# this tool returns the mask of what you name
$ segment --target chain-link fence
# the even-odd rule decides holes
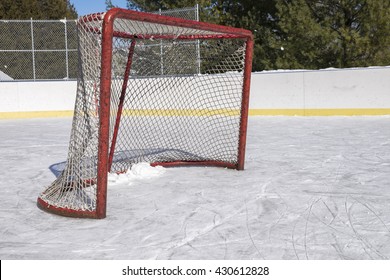
[[[73,79],[77,78],[77,39],[76,20],[0,20],[0,81],[9,80],[42,80],[65,79]]]
[[[186,19],[199,21],[199,7],[197,3],[194,7],[183,8],[179,9],[161,10],[154,12],[155,13],[162,15],[170,16],[175,17]]]
[[[148,43],[147,46],[149,53],[155,53],[156,57],[155,63],[160,65],[155,65],[156,72],[155,75],[170,75],[169,67],[163,66],[166,64],[171,64],[168,62],[176,56],[184,56],[188,58],[188,60],[185,65],[177,66],[182,68],[182,71],[177,71],[177,68],[175,73],[200,73],[200,55],[199,40],[195,41],[181,42],[182,45],[186,44],[186,47],[180,49],[186,51],[186,54],[177,53],[177,50],[170,53],[168,49],[172,49],[171,46],[168,46],[163,43],[163,39],[158,43]],[[162,15],[169,16],[186,19],[199,21],[199,8],[197,3],[194,7],[177,9],[165,10],[160,10],[153,13]],[[151,51],[149,51],[153,49],[159,49],[159,51]]]
[[[32,20],[0,20],[0,81],[25,80],[71,80],[77,79],[78,60],[77,39],[77,28],[75,20]],[[194,7],[154,12],[158,14],[171,16],[193,20],[199,20],[198,4]],[[199,61],[199,47],[196,43],[193,47],[194,51],[194,68]],[[164,73],[164,65],[163,58],[161,55],[160,62],[161,75]],[[162,52],[164,46],[160,43],[160,47]]]

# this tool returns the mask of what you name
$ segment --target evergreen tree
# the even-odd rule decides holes
[[[368,9],[367,16],[364,23],[362,27],[362,33],[368,37],[369,45],[370,50],[366,59],[368,63],[365,65],[390,65],[390,1],[367,0],[367,7]]]
[[[281,36],[276,42],[274,49],[283,48],[277,60],[277,67],[284,68],[306,68],[313,69],[331,67],[348,67],[390,64],[389,56],[390,14],[390,2],[378,0],[278,0],[277,6],[278,10],[279,26],[281,30]]]
[[[20,20],[32,18],[36,20],[41,19],[64,19],[62,18],[74,19],[78,17],[75,7],[67,0],[1,0],[0,5],[0,19],[16,19]]]
[[[106,10],[108,10],[112,8],[116,7],[115,4],[114,6],[111,0],[105,0]]]
[[[219,24],[243,28],[253,31],[255,44],[254,48],[253,67],[253,71],[257,71],[267,69],[273,69],[275,66],[277,52],[273,49],[273,44],[275,37],[279,36],[279,29],[277,23],[276,12],[277,12],[275,0],[259,0],[255,1],[249,0],[242,0],[240,1],[230,0],[228,1],[215,1],[213,8],[215,10],[211,15],[216,17],[215,22]]]

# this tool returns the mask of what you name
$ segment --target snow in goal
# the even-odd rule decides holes
[[[116,8],[104,13],[84,16],[78,20],[79,40],[79,73],[75,108],[67,161],[62,174],[38,197],[38,206],[47,211],[66,216],[97,218],[104,218],[106,214],[107,180],[108,172],[124,172],[134,164],[141,162],[165,166],[196,165],[208,165],[226,167],[240,170],[244,168],[245,147],[253,41],[252,33],[247,30]]]

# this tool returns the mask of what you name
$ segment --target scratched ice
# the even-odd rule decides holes
[[[132,182],[117,178],[111,179],[108,195],[108,217],[103,220],[92,220],[65,218],[43,212],[36,207],[37,194],[55,178],[48,166],[65,161],[72,119],[0,120],[0,259],[390,259],[390,117],[251,117],[249,121],[246,163],[245,171],[198,167],[170,168],[150,176],[133,176]]]

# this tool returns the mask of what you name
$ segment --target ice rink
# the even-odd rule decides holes
[[[0,259],[264,259],[268,260],[313,259],[390,259],[390,116],[371,117],[249,117],[246,170],[239,171],[210,167],[169,168],[154,178],[141,177],[130,184],[113,184],[108,191],[108,217],[102,220],[65,218],[40,211],[36,205],[37,195],[56,178],[49,168],[53,164],[65,161],[71,126],[71,118],[46,119],[0,120]]]

